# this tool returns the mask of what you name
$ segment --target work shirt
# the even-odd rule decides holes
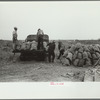
[[[65,45],[63,43],[60,48],[61,51],[62,49],[65,50]]]
[[[41,30],[40,29],[37,33],[37,35],[43,35],[45,33]]]
[[[60,50],[62,43],[63,42],[59,42],[58,45],[58,49]]]
[[[52,53],[53,51],[54,53],[55,47],[55,43],[50,43],[46,46],[48,46],[48,51]]]
[[[17,31],[13,31],[13,38],[14,38],[18,39],[17,38],[18,34],[17,36]]]
[[[13,43],[16,43],[18,35],[17,36],[17,31],[13,31]]]
[[[42,30],[39,30],[37,33],[37,40],[38,42],[43,41],[43,36],[44,34]]]

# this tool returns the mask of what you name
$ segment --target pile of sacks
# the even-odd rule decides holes
[[[81,67],[86,66],[91,66],[95,64],[96,62],[100,57],[100,45],[99,44],[91,45],[84,45],[80,43],[76,43],[78,44],[72,45],[67,49],[65,51],[62,57],[61,56],[61,61],[63,65],[67,65],[68,66],[72,65]]]
[[[24,42],[20,45],[18,44],[16,49],[19,50],[37,50],[37,45],[39,44],[35,41],[31,41],[33,42]],[[46,48],[47,43],[45,42],[43,42],[43,47]]]
[[[31,50],[35,49],[36,51],[37,47],[37,42],[35,41],[31,41],[33,42],[23,42],[21,46],[21,50]]]

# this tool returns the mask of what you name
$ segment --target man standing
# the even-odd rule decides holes
[[[55,56],[55,51],[54,53],[55,47],[55,41],[53,41],[53,42],[48,44],[47,46],[49,46],[48,49],[48,56],[49,62],[54,62]]]
[[[58,41],[58,48],[59,52],[62,44],[62,42],[60,41]]]
[[[13,36],[13,47],[14,51],[16,48],[17,36],[18,38],[17,31],[17,27],[14,27]]]
[[[43,49],[43,38],[44,32],[40,29],[38,29],[37,36],[37,40],[38,44],[37,48],[38,50]]]
[[[58,43],[59,55],[57,59],[60,59],[61,55],[63,55],[65,50],[65,46],[64,45],[61,41]]]

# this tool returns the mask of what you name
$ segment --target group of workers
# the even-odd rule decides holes
[[[54,53],[55,49],[56,44],[55,46],[55,41],[51,41],[53,42],[50,42],[47,44],[48,50],[47,49],[48,54],[48,58],[49,62],[54,62],[55,56],[55,51]],[[39,50],[43,49],[43,37],[44,33],[43,30],[39,29],[38,28],[37,35],[37,39],[38,45],[37,46],[37,50]],[[16,49],[16,43],[18,40],[17,39],[18,35],[17,34],[17,29],[18,31],[17,27],[14,27],[13,36],[13,49]]]
[[[79,43],[78,43],[75,45],[68,46],[66,49],[65,45],[60,41],[59,40],[58,45],[59,54],[57,59],[60,59],[60,61],[61,61],[63,65],[67,65],[68,66],[72,64],[75,66],[89,66],[95,64],[95,61],[98,59],[100,59],[100,45],[94,45],[86,46]],[[50,62],[54,62],[55,56],[55,48],[56,46],[55,41],[51,41],[53,42],[49,42],[46,46],[47,48],[48,60]],[[43,43],[44,39],[43,41],[44,32],[40,29],[38,29],[37,34],[37,50],[43,50],[44,46]],[[18,28],[14,27],[13,36],[13,48],[16,48],[16,43],[18,35],[17,34],[17,29]],[[60,58],[61,56],[61,59]]]

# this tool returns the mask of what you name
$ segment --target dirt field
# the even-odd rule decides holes
[[[5,65],[0,68],[0,81],[3,82],[9,82],[16,81],[14,82],[18,81],[16,82],[22,81],[20,82],[27,81],[29,82],[34,81],[39,81],[43,82],[48,81],[82,81],[83,76],[81,75],[83,75],[85,70],[87,69],[85,68],[76,68],[71,66],[67,67],[66,66],[62,66],[61,63],[57,62],[59,63],[51,63],[31,61],[27,61],[23,62],[21,61],[19,62],[15,62],[8,64]],[[81,76],[77,76],[77,75],[73,77],[74,76],[70,76],[64,77],[64,75],[68,74],[66,73],[70,73],[74,74],[72,72],[81,74],[79,75]]]
[[[48,63],[48,61],[43,62],[31,61],[20,61],[19,56],[21,54],[17,54],[14,56],[12,52],[12,44],[9,40],[9,42],[5,41],[0,41],[1,46],[0,47],[0,82],[55,82],[53,81],[59,82],[66,81],[70,82],[68,81],[75,82],[82,82],[84,81],[85,71],[86,71],[90,68],[89,67],[87,68],[82,67],[84,68],[80,67],[68,66],[63,66],[60,62],[59,60],[55,59],[55,62],[53,63]],[[56,52],[56,56],[57,58],[57,50]],[[92,67],[91,68],[92,70]]]

